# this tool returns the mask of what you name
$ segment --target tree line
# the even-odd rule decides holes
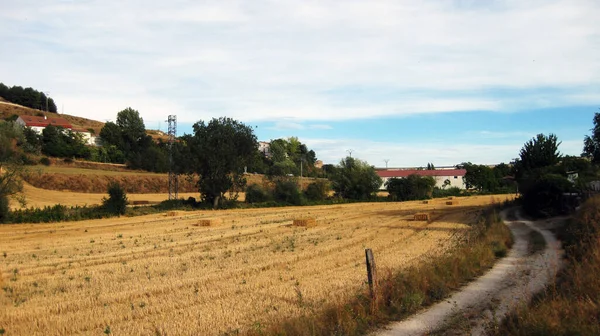
[[[10,87],[0,82],[0,96],[9,102],[36,109],[57,113],[57,107],[53,99],[47,96],[44,92],[38,91],[30,87],[24,88],[20,86],[14,86]]]

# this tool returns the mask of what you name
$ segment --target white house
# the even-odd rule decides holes
[[[270,146],[270,142],[263,141],[259,141],[258,145],[258,149],[265,157],[269,158],[271,157]]]
[[[36,116],[22,115],[17,118],[16,123],[24,127],[29,127],[37,133],[41,135],[44,128],[50,125],[65,128],[63,129],[68,129],[74,132],[82,135],[87,145],[94,146],[99,146],[99,138],[94,135],[89,131],[84,129],[77,129],[72,126],[66,119],[62,118],[48,118],[45,116]]]
[[[382,178],[383,182],[379,190],[386,190],[385,183],[392,178],[405,178],[410,175],[427,176],[433,177],[436,182],[436,187],[441,188],[457,187],[461,189],[465,189],[465,185],[464,178],[467,170],[463,169],[418,170],[415,169],[399,169],[395,170],[380,170],[376,173]]]

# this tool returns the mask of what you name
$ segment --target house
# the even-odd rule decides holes
[[[87,145],[94,146],[100,146],[100,139],[93,134],[89,130],[83,129],[73,128],[73,125],[69,123],[66,119],[58,117],[56,118],[49,118],[46,116],[36,116],[22,115],[17,118],[16,123],[24,127],[29,127],[37,133],[42,134],[43,129],[48,126],[53,125],[51,126],[61,127],[65,129],[68,129],[75,133],[81,134]]]
[[[270,146],[270,142],[263,141],[259,141],[258,145],[258,149],[265,157],[269,158],[271,157]]]
[[[436,187],[441,188],[458,187],[456,188],[465,189],[465,183],[464,178],[466,174],[466,169],[444,169],[428,170],[406,169],[396,169],[392,170],[378,170],[377,173],[383,180],[380,190],[386,190],[385,183],[392,178],[404,178],[414,174],[420,176],[432,176],[436,182]]]

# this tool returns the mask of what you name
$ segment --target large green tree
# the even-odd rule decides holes
[[[584,139],[584,145],[583,156],[591,158],[592,162],[596,164],[600,163],[600,113],[595,113],[593,120],[594,127],[591,129],[592,133],[591,135],[586,135]]]
[[[352,157],[343,158],[330,177],[332,181],[332,188],[338,196],[345,198],[359,200],[364,200],[372,197],[375,192],[378,191],[382,183],[381,179],[377,174],[374,167],[370,165],[366,162]]]
[[[558,140],[557,136],[553,134],[546,135],[542,134],[538,134],[537,136],[526,142],[520,151],[519,156],[515,163],[515,168],[518,179],[528,178],[533,174],[539,175],[541,170],[545,169],[552,166],[556,166],[560,161],[562,156],[558,149],[561,143]]]
[[[430,176],[421,176],[414,174],[404,178],[395,178],[389,179],[386,183],[386,187],[392,199],[400,201],[427,199],[432,197],[433,190],[436,184],[436,182],[434,178]]]
[[[198,174],[199,178],[198,186],[203,201],[212,204],[216,209],[227,191],[234,189],[241,189],[246,185],[243,176],[244,167],[251,162],[258,149],[258,143],[251,127],[233,119],[222,117],[214,118],[209,122],[199,121],[193,125],[194,135],[187,138],[187,146],[192,158],[191,166],[188,172]]]

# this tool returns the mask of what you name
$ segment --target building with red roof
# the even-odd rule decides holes
[[[461,189],[465,189],[464,178],[466,174],[466,169],[437,169],[433,170],[411,169],[387,169],[385,170],[378,170],[377,174],[382,178],[383,182],[380,188],[382,190],[386,190],[385,183],[392,178],[405,178],[410,175],[427,176],[433,177],[436,182],[436,187],[441,188],[457,187]]]
[[[65,128],[77,133],[81,134],[88,145],[95,146],[99,145],[98,138],[89,131],[85,129],[81,129],[73,128],[73,125],[69,123],[66,119],[58,117],[53,117],[49,118],[46,116],[38,116],[22,115],[17,118],[16,123],[17,123],[24,127],[29,127],[33,130],[39,134],[42,134],[43,129],[48,126],[52,125],[53,126]]]

